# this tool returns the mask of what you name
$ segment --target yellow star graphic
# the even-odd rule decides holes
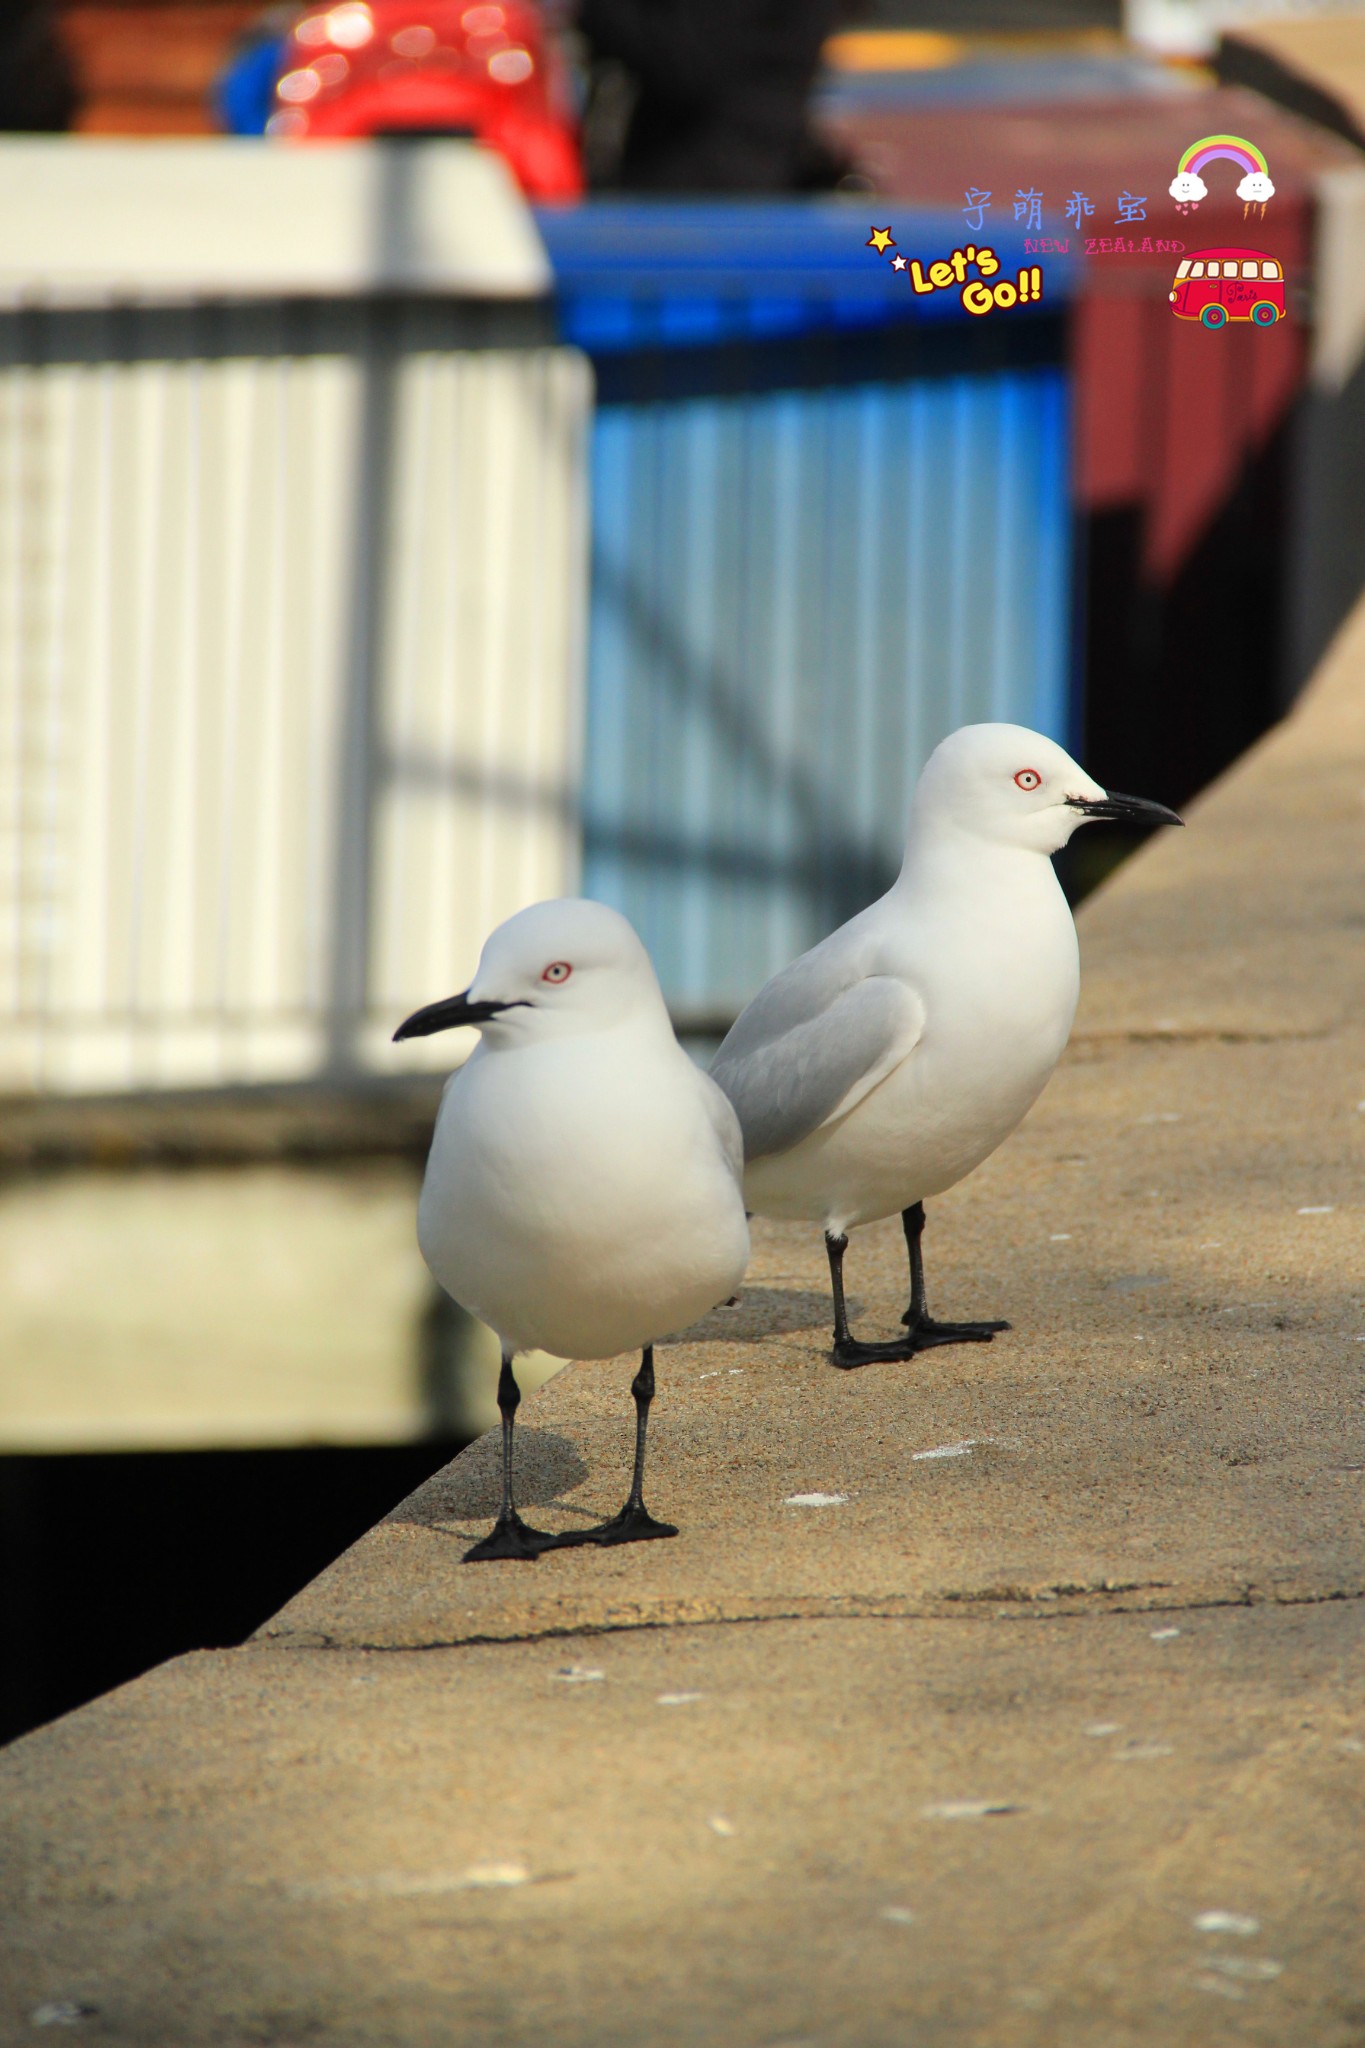
[[[884,253],[888,247],[893,245],[894,241],[889,228],[879,230],[873,227],[869,241],[865,245],[873,248],[879,253]]]

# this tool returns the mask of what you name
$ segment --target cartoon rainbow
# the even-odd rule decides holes
[[[1268,176],[1268,164],[1262,152],[1244,138],[1225,134],[1207,136],[1192,144],[1180,158],[1177,169],[1177,176],[1188,172],[1198,176],[1208,162],[1219,159],[1229,159],[1240,166],[1244,174],[1259,173]]]

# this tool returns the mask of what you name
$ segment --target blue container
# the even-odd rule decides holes
[[[1047,259],[1043,308],[967,316],[954,290],[921,297],[866,245],[869,201],[857,204],[600,205],[539,217],[557,274],[561,333],[594,356],[599,396],[592,457],[592,580],[584,786],[584,893],[618,905],[643,935],[679,1024],[701,1030],[722,1025],[770,974],[885,887],[899,866],[908,796],[924,758],[945,732],[974,719],[1011,719],[1073,741],[1068,401],[1061,314],[1068,278]],[[891,218],[898,246],[927,263],[971,239],[958,218]],[[991,238],[1007,277],[1026,259],[1020,240]]]

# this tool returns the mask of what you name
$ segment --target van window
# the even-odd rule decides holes
[[[1262,263],[1262,277],[1269,279],[1278,279],[1281,273],[1277,262],[1267,260]]]
[[[1258,274],[1258,263],[1254,261],[1247,261],[1242,264],[1242,277],[1247,278],[1256,278]]]
[[[1204,276],[1205,267],[1202,261],[1197,261],[1192,263],[1190,270],[1190,276],[1193,278]]]
[[[1177,282],[1185,278],[1189,274],[1190,268],[1190,259],[1184,259],[1180,264],[1177,271],[1176,278]]]

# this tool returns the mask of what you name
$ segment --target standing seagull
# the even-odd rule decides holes
[[[843,1368],[906,1358],[935,1344],[989,1341],[1005,1322],[939,1323],[926,1310],[921,1249],[925,1199],[950,1188],[986,1158],[1017,1126],[1054,1071],[1069,1035],[1080,987],[1075,925],[1049,858],[1088,820],[1182,823],[1161,805],[1104,791],[1054,742],[1017,725],[981,724],[956,730],[935,749],[914,792],[903,869],[889,892],[770,980],[734,1023],[710,1070],[737,1110],[746,1145],[745,1195],[754,1213],[823,1223],[834,1295],[834,1361]],[[912,1284],[904,1337],[887,1343],[860,1343],[849,1334],[842,1275],[848,1229],[898,1213],[903,1216]]]
[[[494,1328],[503,1344],[498,1396],[503,1436],[503,1504],[493,1531],[467,1553],[467,1560],[536,1557],[543,1549],[587,1542],[614,1544],[678,1534],[648,1514],[642,1496],[647,1418],[654,1391],[653,1342],[735,1294],[748,1260],[749,1241],[741,1189],[742,1140],[730,1103],[677,1044],[648,954],[626,919],[606,906],[582,899],[538,903],[507,920],[488,937],[471,987],[408,1018],[394,1035],[397,1041],[467,1024],[479,1027],[481,1043],[445,1086],[420,1199],[417,1236],[427,1265],[450,1295]],[[513,1422],[521,1398],[511,1365],[516,1352],[538,1347],[562,1357],[603,1358],[638,1347],[644,1351],[632,1388],[637,1414],[634,1478],[621,1513],[595,1529],[555,1537],[527,1527],[514,1507],[512,1482]]]

